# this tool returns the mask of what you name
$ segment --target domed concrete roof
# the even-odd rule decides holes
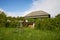
[[[41,11],[35,11],[30,13],[25,16],[25,17],[28,16],[34,16],[45,15],[51,15],[46,12],[39,10]]]

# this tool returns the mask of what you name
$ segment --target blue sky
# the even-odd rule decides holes
[[[55,17],[56,15],[60,13],[60,0],[0,0],[0,10],[4,10],[2,11],[7,12],[5,13],[9,16],[23,16],[33,11],[41,10],[46,12],[52,15],[51,16],[51,17]]]
[[[32,3],[32,0],[0,0],[0,8],[1,8],[7,11],[16,12],[14,11],[19,12],[20,11],[21,12],[25,11],[29,8],[31,3]]]

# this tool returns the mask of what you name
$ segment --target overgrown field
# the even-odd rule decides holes
[[[44,30],[46,31],[42,30],[38,30],[26,28],[20,28],[22,29],[18,28],[0,28],[0,40],[60,40],[60,32],[54,31],[50,31]]]

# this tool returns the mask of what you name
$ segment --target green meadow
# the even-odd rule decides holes
[[[0,40],[60,40],[60,32],[56,31],[52,31],[44,30],[38,30],[26,28],[0,28]]]
[[[55,18],[45,18],[42,20],[38,18],[36,19],[29,18],[27,19],[29,22],[34,22],[35,24],[34,29],[30,28],[26,25],[22,27],[21,28],[20,21],[21,19],[22,21],[26,20],[24,17],[7,17],[3,11],[1,14],[0,12],[0,40],[60,40],[60,14],[56,15]]]

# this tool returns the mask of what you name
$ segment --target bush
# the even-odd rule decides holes
[[[6,14],[3,12],[1,12],[0,15],[0,27],[5,27],[5,24],[7,19],[6,18]]]
[[[35,29],[42,29],[40,28],[41,26],[40,22],[42,22],[40,20],[36,20],[35,25]]]
[[[60,22],[59,19],[54,18],[50,18],[50,19],[38,20],[36,20],[36,23],[35,28],[37,29],[48,30],[59,30],[60,26]]]

